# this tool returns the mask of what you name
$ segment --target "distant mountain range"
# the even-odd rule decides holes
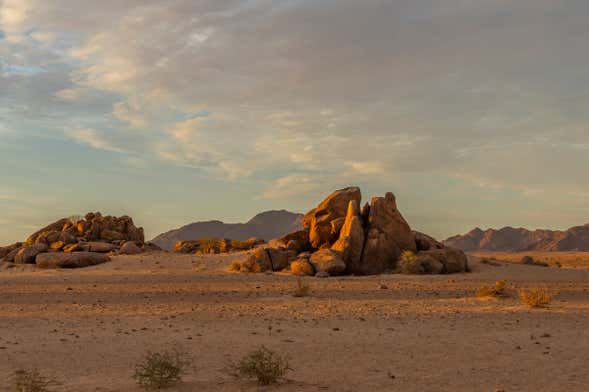
[[[505,227],[499,230],[489,229],[484,231],[479,228],[477,228],[464,235],[458,235],[443,241],[445,245],[461,249],[465,251],[502,251],[507,252],[530,251],[589,251],[589,224],[573,227],[564,231],[542,230],[536,230],[532,231],[522,228]]]
[[[176,242],[209,238],[225,238],[237,240],[244,240],[253,237],[260,238],[266,240],[277,238],[289,233],[302,229],[302,225],[301,220],[304,215],[283,210],[273,210],[260,213],[246,223],[225,223],[216,220],[192,223],[182,227],[159,235],[151,241],[165,250],[171,250],[174,246]]]

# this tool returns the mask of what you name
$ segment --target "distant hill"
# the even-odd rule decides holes
[[[484,231],[479,228],[477,228],[464,235],[459,235],[451,237],[444,241],[444,244],[461,249],[465,251],[502,251],[506,252],[529,251],[589,251],[589,224],[573,227],[564,231],[542,230],[536,230],[532,231],[522,228],[505,227],[499,230],[489,229]]]
[[[282,210],[278,211],[274,210],[260,213],[246,223],[224,223],[216,220],[210,221],[192,223],[182,227],[159,235],[151,241],[162,248],[167,250],[171,250],[177,241],[181,241],[194,240],[206,238],[227,238],[237,240],[244,240],[248,238],[255,237],[267,240],[273,239],[298,230],[302,228],[301,220],[304,215]]]

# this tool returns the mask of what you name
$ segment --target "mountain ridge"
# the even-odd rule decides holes
[[[516,228],[508,226],[498,229],[491,229],[483,230],[478,227],[463,235],[459,235],[453,236],[443,241],[445,245],[461,249],[464,251],[499,251],[510,252],[533,251],[589,251],[589,223],[584,225],[572,227],[566,230],[554,230],[542,229],[530,230],[522,227]]]
[[[168,231],[157,236],[151,241],[163,249],[171,250],[178,241],[196,240],[206,238],[227,238],[237,240],[244,240],[248,238],[255,237],[267,240],[273,239],[301,229],[302,227],[301,221],[303,214],[291,212],[283,209],[284,210],[271,210],[262,212],[256,215],[244,223],[225,223],[219,220],[200,221],[187,224],[179,228]]]

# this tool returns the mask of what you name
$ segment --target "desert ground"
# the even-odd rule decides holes
[[[553,267],[558,267],[558,266],[575,269],[584,269],[589,268],[589,252],[577,252],[573,251],[559,252],[527,251],[529,252],[489,252],[481,251],[479,252],[470,252],[471,256],[479,258],[486,258],[490,260],[494,260],[512,263],[519,263],[524,256],[528,256],[533,257],[534,260],[544,262]]]
[[[30,266],[0,271],[0,378],[6,381],[17,368],[35,368],[61,381],[58,391],[140,391],[130,375],[147,350],[160,351],[179,346],[191,354],[194,364],[176,391],[447,391],[483,392],[504,391],[589,391],[589,264],[577,263],[574,268],[546,268],[508,263],[483,264],[471,256],[471,273],[451,275],[413,276],[396,274],[365,277],[304,278],[312,290],[307,298],[292,297],[297,278],[284,274],[242,274],[225,272],[229,264],[241,254],[198,256],[157,252],[135,256],[116,256],[112,262],[80,270],[37,270]],[[290,357],[292,370],[281,384],[262,388],[252,381],[235,380],[224,371],[228,362],[239,358],[261,344]],[[520,303],[518,289],[540,286],[556,296],[548,308],[531,309]],[[511,297],[504,299],[477,299],[475,293],[478,287],[505,279]]]

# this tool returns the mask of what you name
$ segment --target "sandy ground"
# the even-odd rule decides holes
[[[514,263],[520,263],[524,256],[531,256],[537,261],[541,261],[547,263],[551,266],[555,267],[562,266],[560,267],[585,269],[589,268],[589,252],[576,252],[572,251],[568,252],[551,252],[529,251],[527,252],[474,252],[470,254],[474,257],[484,258]]]
[[[159,351],[179,345],[194,356],[194,365],[177,391],[397,391],[403,392],[446,391],[491,392],[497,389],[508,391],[589,391],[589,270],[503,264],[496,266],[471,262],[473,273],[447,276],[411,276],[387,275],[370,277],[310,278],[311,296],[297,299],[291,295],[297,279],[289,275],[241,274],[223,272],[235,256],[182,256],[157,253],[149,255],[117,257],[110,263],[82,270],[41,271],[24,269],[0,272],[0,378],[5,381],[17,368],[35,368],[62,381],[59,391],[139,391],[131,377],[135,365],[147,350]],[[252,382],[232,380],[223,370],[229,360],[235,360],[260,344],[290,356],[292,369],[287,380],[277,386],[261,388]],[[515,292],[524,287],[544,287],[557,296],[548,309],[530,309],[520,304]],[[504,300],[479,300],[474,294],[478,286],[504,278],[514,296]]]

